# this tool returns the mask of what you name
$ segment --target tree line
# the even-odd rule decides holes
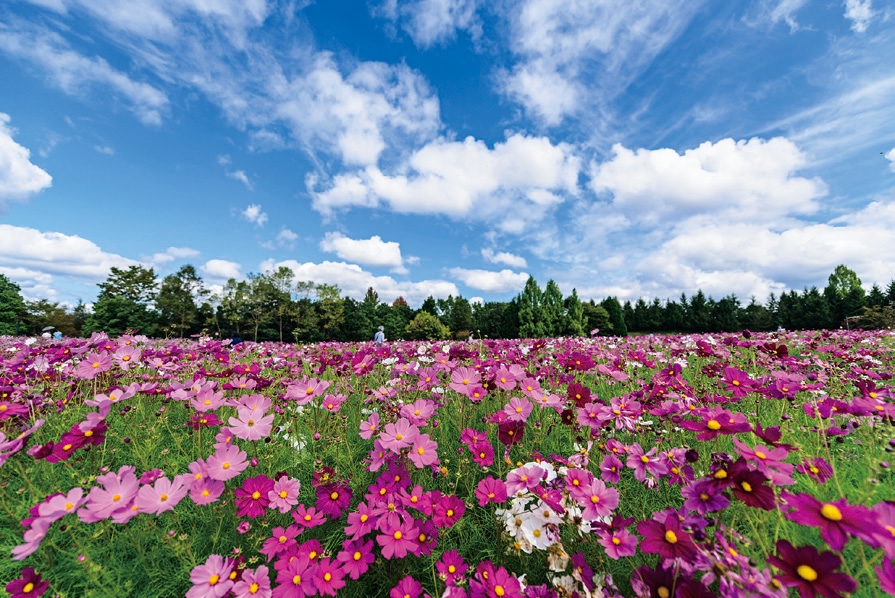
[[[689,298],[684,293],[677,300],[643,299],[621,302],[613,296],[598,302],[581,300],[575,289],[566,297],[553,279],[542,289],[531,276],[522,291],[509,302],[470,303],[465,297],[428,298],[415,310],[400,296],[390,304],[379,300],[376,290],[370,287],[361,301],[343,295],[337,285],[296,280],[293,271],[283,266],[274,271],[249,274],[245,280],[230,279],[219,293],[210,290],[191,264],[159,280],[153,269],[138,265],[124,269],[113,267],[90,310],[82,302],[70,309],[48,300],[24,301],[19,286],[0,273],[0,334],[39,334],[49,326],[67,336],[86,336],[95,331],[118,333],[135,330],[152,337],[186,337],[202,333],[260,341],[312,342],[370,340],[378,326],[383,325],[387,339],[425,340],[477,338],[531,338],[597,335],[625,336],[629,333],[766,331],[779,329],[881,328],[895,326],[895,279],[883,290],[876,284],[866,293],[856,273],[843,265],[837,266],[823,291],[815,287],[770,296],[764,305],[752,298],[745,306],[733,293],[717,300],[699,290]]]

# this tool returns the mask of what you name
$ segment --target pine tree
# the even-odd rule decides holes
[[[518,297],[519,338],[541,338],[547,335],[544,326],[541,314],[541,303],[543,293],[534,278],[530,276],[526,283],[522,292]]]

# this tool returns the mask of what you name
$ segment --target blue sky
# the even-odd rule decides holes
[[[428,295],[506,300],[520,291],[528,275],[588,298],[674,298],[697,291],[764,301],[771,292],[821,285],[839,262],[855,269],[867,287],[895,278],[895,7],[881,0],[757,0],[752,2],[565,0],[383,0],[330,2],[241,0],[11,0],[0,7],[0,272],[18,283],[28,298],[92,302],[110,267],[143,263],[163,276],[190,262],[211,286],[285,264],[301,279],[337,285],[356,298],[372,285],[387,302],[400,295],[416,306]]]

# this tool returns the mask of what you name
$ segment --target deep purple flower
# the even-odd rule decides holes
[[[637,530],[644,538],[640,546],[643,553],[657,553],[663,558],[676,558],[693,559],[699,554],[696,546],[688,533],[681,529],[681,524],[677,516],[668,514],[663,523],[652,520],[640,521],[637,526]]]
[[[854,592],[857,588],[857,584],[849,575],[836,571],[842,563],[840,556],[828,551],[820,552],[812,546],[793,547],[787,540],[779,540],[776,545],[778,555],[769,555],[766,560],[783,572],[775,578],[786,586],[798,588],[801,597],[814,598],[819,595],[829,598],[842,598],[841,592]]]
[[[350,504],[353,495],[351,490],[347,483],[338,482],[340,483],[331,483],[318,486],[315,491],[317,498],[315,505],[316,509],[333,519],[341,517],[344,511]]]
[[[825,503],[806,493],[795,495],[786,492],[783,497],[786,501],[786,506],[790,511],[786,513],[787,519],[803,525],[819,527],[823,538],[834,551],[841,551],[852,534],[863,539],[869,538],[875,527],[875,517],[867,507],[855,505],[848,505],[845,498]]]
[[[12,598],[36,598],[43,595],[49,586],[49,582],[41,578],[40,574],[36,573],[33,568],[29,567],[22,570],[20,577],[8,583],[5,587],[6,592],[10,594]]]

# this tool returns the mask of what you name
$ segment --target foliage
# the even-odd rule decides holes
[[[19,324],[26,312],[24,300],[20,292],[20,287],[4,275],[0,273],[0,335],[11,335],[19,333]]]
[[[408,324],[405,329],[405,337],[409,340],[440,340],[449,338],[450,331],[439,319],[428,312],[420,311]]]

